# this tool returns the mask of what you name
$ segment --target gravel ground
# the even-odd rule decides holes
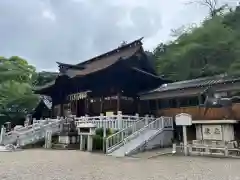
[[[91,154],[86,152],[74,151],[67,151],[43,150],[26,150],[18,152],[0,152],[0,180],[80,180],[156,180],[154,179],[163,180],[169,179],[180,180],[236,180],[240,179],[240,160],[232,159],[205,158],[197,157],[185,157],[161,156],[155,159],[137,158],[117,158],[96,154]]]

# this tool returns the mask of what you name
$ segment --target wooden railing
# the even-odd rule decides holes
[[[238,103],[237,103],[233,105],[233,113],[231,116],[233,117],[229,117],[227,110],[223,108],[210,108],[207,113],[208,114],[204,115],[204,108],[200,108],[196,106],[192,107],[185,107],[175,108],[161,109],[157,111],[157,115],[160,116],[174,116],[180,113],[187,113],[192,115],[193,120],[217,120],[229,118],[227,119],[233,119],[233,118],[237,120],[239,119],[240,121],[240,104]]]

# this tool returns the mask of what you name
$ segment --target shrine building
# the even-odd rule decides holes
[[[157,86],[170,82],[158,76],[156,72],[153,64],[145,52],[142,46],[142,38],[121,46],[113,50],[83,62],[74,65],[58,62],[57,63],[59,67],[59,76],[53,81],[44,86],[35,88],[35,93],[51,97],[52,101],[52,117],[65,116],[67,112],[70,112],[78,117],[86,115],[92,116],[96,116],[107,112],[116,113],[121,110],[123,114],[133,114],[137,113],[141,114],[145,113],[143,105],[141,108],[139,93],[153,89],[159,87]]]

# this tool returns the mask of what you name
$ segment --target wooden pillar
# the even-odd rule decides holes
[[[103,106],[104,100],[103,95],[100,99],[100,113],[103,113]]]
[[[202,103],[202,98],[200,93],[198,96],[198,104],[201,105]]]
[[[120,111],[121,111],[121,92],[118,92],[117,95],[117,112]]]
[[[87,106],[89,106],[88,102],[89,104],[89,99],[87,98],[85,98],[85,114],[88,114],[89,112],[89,107]]]
[[[79,114],[78,107],[78,100],[75,100],[75,114],[77,118]]]
[[[150,100],[147,100],[147,106],[148,114],[151,114],[150,104]]]
[[[176,108],[180,108],[180,100],[178,99],[176,99]]]
[[[54,110],[54,101],[52,96],[52,102],[51,113],[50,118],[54,118],[55,117]]]
[[[64,115],[63,110],[63,103],[61,101],[60,108],[60,116],[62,117]]]
[[[138,97],[137,108],[137,110],[138,114],[142,114],[141,111],[141,101]]]
[[[134,110],[135,112],[133,113],[137,114],[135,113],[139,114],[140,113],[139,110],[139,98],[138,97],[134,97]]]
[[[158,112],[159,109],[158,104],[158,99],[155,100],[156,108],[155,116],[158,116],[159,113]]]

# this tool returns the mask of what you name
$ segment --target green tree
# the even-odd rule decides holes
[[[37,76],[35,84],[37,86],[42,86],[56,79],[56,78],[58,74],[59,73],[51,72],[43,71],[38,73],[37,72]]]
[[[36,79],[37,75],[34,67],[28,64],[27,61],[19,57],[14,56],[8,59],[3,57],[0,58],[0,113],[2,118],[4,117],[5,120],[15,121],[22,118],[35,107],[38,101],[38,96],[32,93],[32,86]]]
[[[160,43],[153,52],[158,72],[168,78],[174,80],[183,80],[207,76],[224,73],[227,73],[235,75],[240,73],[239,64],[240,50],[240,9],[238,6],[235,10],[224,15],[216,15],[213,17],[204,21],[201,26],[185,30],[180,32],[175,40],[166,44]]]

